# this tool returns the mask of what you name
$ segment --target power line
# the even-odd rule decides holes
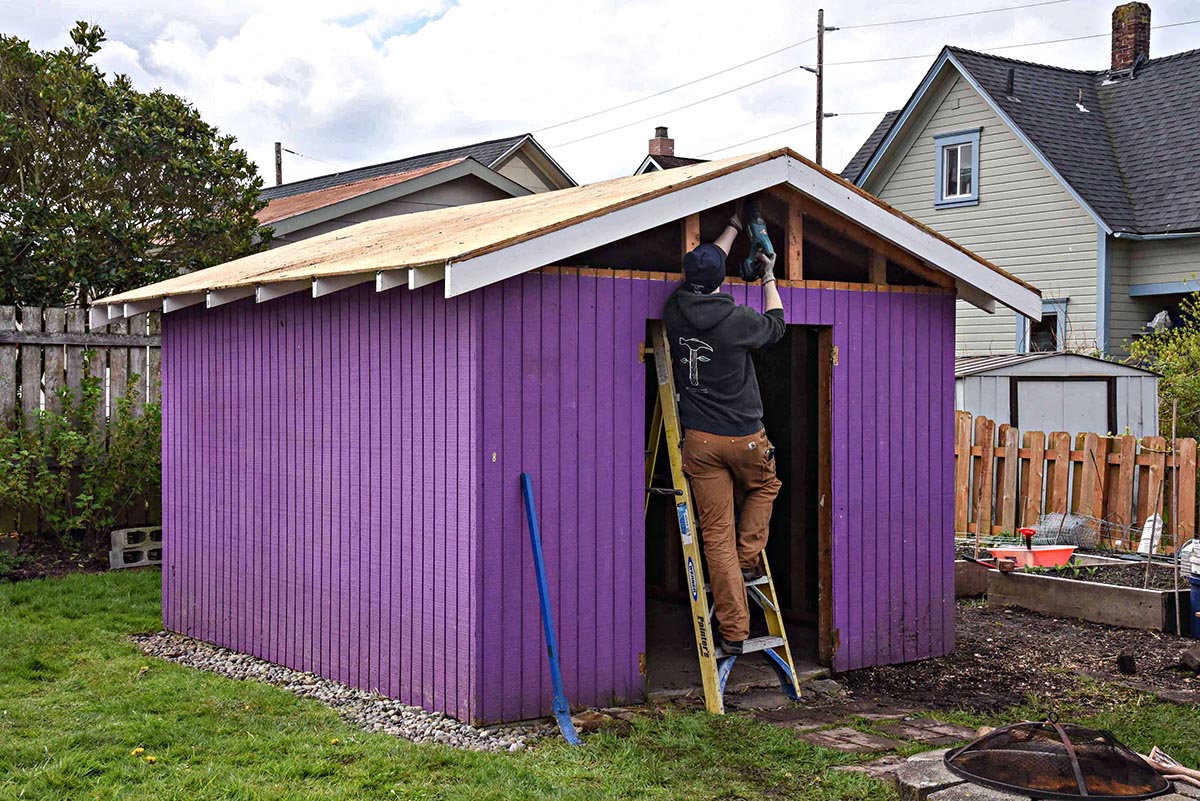
[[[815,119],[806,122],[746,140],[700,154],[702,158],[710,155],[739,147],[803,128],[815,124]],[[858,116],[865,115],[878,116],[887,113],[879,111],[860,111],[858,112],[847,112],[833,113],[828,116]]]
[[[815,36],[785,46],[723,69],[653,93],[606,108],[536,129],[532,133],[541,133],[598,116],[652,99],[696,84],[758,62],[809,43],[815,40]],[[913,19],[884,21],[854,25],[840,26],[840,30],[886,26],[930,21],[994,13],[1069,2],[1072,0],[1041,0],[1033,3],[923,18]]]
[[[285,147],[281,149],[285,152],[303,158],[315,161],[330,166],[339,167],[343,167],[346,165],[330,162],[298,152]]]
[[[1006,45],[979,49],[978,52],[986,53],[1002,50],[1031,47],[1109,37],[1111,32],[1100,33],[1056,39]],[[840,66],[890,62],[906,60],[929,58],[939,55],[939,53],[925,53],[910,55],[835,62],[825,62],[824,67]],[[1152,26],[1152,30],[1178,27],[1200,23],[1200,19]]]
[[[783,70],[719,93],[637,120],[610,128],[565,142],[551,145],[553,147],[564,147],[605,135],[637,125],[720,98],[798,70],[810,68],[816,66],[802,64]],[[1106,37],[1112,34],[1102,33],[1033,42],[1006,45],[980,49],[980,52],[992,52],[1002,50],[1039,46]],[[910,55],[825,63],[823,67],[869,64],[931,58],[936,56],[940,53],[923,53]],[[1200,23],[1200,19],[1151,26],[1155,30],[1178,27]]]
[[[809,38],[761,55],[749,60],[669,88],[604,109],[537,129],[532,133],[540,133],[597,116],[667,94],[760,61],[803,45],[813,41],[816,37]],[[1068,0],[1055,0],[1060,3]]]
[[[763,83],[791,72],[802,70],[802,66],[798,65],[756,80],[675,108],[667,111],[657,113],[648,117],[627,123],[592,134],[565,142],[552,145],[552,147],[563,147],[647,122],[668,114],[674,113],[712,100],[732,94],[746,88]]]
[[[816,120],[811,120],[800,124],[747,140],[700,154],[701,158],[749,144],[806,127],[814,124]]]
[[[995,13],[1065,3],[1071,0],[1042,0],[1039,2],[1035,2],[1023,5],[1012,6],[928,17],[886,21],[837,26],[839,30],[846,30],[935,21]]]

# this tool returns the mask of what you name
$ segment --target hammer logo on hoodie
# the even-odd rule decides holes
[[[688,365],[688,380],[692,387],[700,387],[699,380],[699,363],[711,361],[701,353],[706,352],[713,352],[713,348],[708,343],[696,338],[680,338],[678,343],[688,351],[688,355],[680,361]]]

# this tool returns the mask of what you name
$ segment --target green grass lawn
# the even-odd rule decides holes
[[[143,656],[127,635],[161,628],[157,572],[127,572],[0,585],[0,798],[243,799],[351,799],[374,798],[453,799],[746,798],[877,799],[890,797],[890,790],[862,776],[826,770],[852,758],[801,743],[790,733],[741,718],[680,713],[639,723],[631,736],[595,735],[580,749],[552,741],[519,755],[476,753],[429,745],[417,746],[387,735],[367,733],[342,722],[332,710],[274,687],[228,679]]]
[[[158,573],[125,572],[0,585],[0,798],[243,799],[345,798],[484,799],[721,798],[892,799],[892,789],[861,776],[827,769],[857,758],[809,746],[788,732],[740,717],[681,712],[639,722],[630,736],[594,735],[578,750],[553,741],[521,754],[483,754],[409,743],[384,734],[369,734],[342,722],[330,709],[273,687],[228,679],[143,656],[126,636],[160,628]],[[1098,720],[1137,748],[1158,744],[1190,764],[1200,762],[1200,746],[1186,734],[1200,730],[1200,710],[1146,700],[1125,704]],[[983,720],[961,714],[954,719],[973,724]]]

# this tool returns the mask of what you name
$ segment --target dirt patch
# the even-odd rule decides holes
[[[857,697],[902,701],[933,709],[961,709],[978,712],[995,712],[1031,701],[1047,708],[1075,707],[1083,711],[1100,711],[1140,691],[1152,691],[1172,700],[1200,704],[1200,679],[1180,667],[1182,653],[1197,640],[1153,632],[1109,627],[1076,620],[1050,618],[1018,609],[992,609],[977,601],[961,601],[957,609],[957,648],[945,657],[900,665],[869,668],[840,674],[837,679]],[[1122,653],[1133,654],[1138,672],[1130,677],[1117,672],[1117,656]],[[1111,682],[1119,687],[1099,687],[1097,682]]]
[[[13,537],[5,535],[0,546],[0,581],[13,581],[58,576],[76,572],[103,572],[109,568],[107,552],[99,549],[93,552],[83,552],[78,544],[69,540],[64,542],[54,536],[24,535]]]
[[[1148,587],[1146,583],[1147,577],[1145,563],[1124,565],[1074,566],[1070,565],[1051,569],[1043,574],[1064,578],[1094,583],[1101,583],[1136,588],[1145,588],[1159,590],[1170,590],[1174,588],[1174,572],[1171,568],[1155,565],[1150,568]],[[1189,588],[1188,577],[1185,573],[1180,576],[1179,587],[1185,591]]]

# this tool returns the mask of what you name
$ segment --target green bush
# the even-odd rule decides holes
[[[101,381],[88,375],[77,397],[64,390],[62,412],[40,411],[35,421],[19,421],[11,428],[0,427],[0,508],[18,514],[18,530],[37,530],[44,535],[83,538],[85,547],[107,532],[134,506],[161,492],[161,410],[159,404],[147,403],[140,415],[133,415],[131,395],[139,376],[130,375],[130,387],[103,428],[97,426],[97,416],[104,399]]]
[[[1183,438],[1200,438],[1200,292],[1188,296],[1181,302],[1182,322],[1180,326],[1149,334],[1134,340],[1130,346],[1130,362],[1160,373],[1162,377],[1159,386],[1160,416],[1160,432],[1165,436],[1170,437],[1173,402],[1178,402],[1177,436]]]

